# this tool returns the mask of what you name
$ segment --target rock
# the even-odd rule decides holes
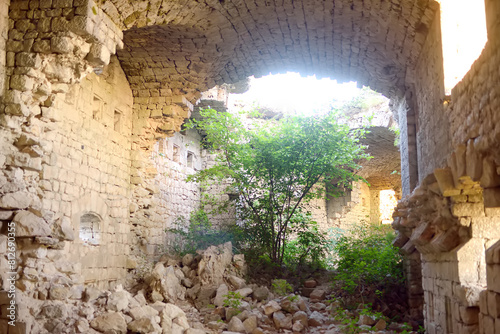
[[[359,316],[358,325],[366,325],[371,326],[375,324],[375,320],[369,316],[364,314],[362,314]]]
[[[326,291],[322,289],[318,288],[315,288],[311,293],[309,297],[312,303],[313,302],[317,302],[325,299],[326,295]]]
[[[175,323],[173,323],[171,327],[171,332],[168,331],[168,328],[166,328],[162,326],[164,334],[184,334],[185,328],[184,328],[179,325]]]
[[[0,197],[0,208],[5,209],[25,209],[31,205],[32,199],[28,192],[19,191],[18,192],[8,193]],[[16,231],[18,235],[19,232]]]
[[[176,275],[175,268],[171,266],[167,268],[163,269],[163,265],[160,263],[155,266],[155,268],[152,273],[153,279],[150,284],[152,291],[152,298],[157,301],[162,301],[155,292],[161,294],[166,301],[174,303],[179,300],[184,300],[185,296],[186,288],[182,286],[180,280]]]
[[[228,325],[228,331],[236,332],[241,333],[245,333],[246,331],[245,327],[240,319],[236,317],[232,317],[232,318]]]
[[[87,302],[91,302],[95,300],[101,296],[102,292],[99,290],[93,287],[87,287],[85,290],[84,297],[84,301]]]
[[[254,289],[253,294],[253,298],[258,301],[262,301],[267,299],[269,296],[269,290],[267,287],[263,286],[262,287],[258,287]]]
[[[96,317],[91,323],[91,327],[101,332],[108,333],[106,332],[113,333],[127,333],[127,325],[125,319],[122,314],[115,312],[109,312]]]
[[[313,279],[309,279],[304,282],[304,287],[309,288],[315,288],[317,286],[317,282]]]
[[[310,316],[308,321],[308,325],[312,327],[322,326],[325,321],[325,317],[320,313],[316,311],[314,311]]]
[[[107,305],[106,305],[108,310],[113,311],[121,311],[128,307],[129,301],[129,293],[123,290],[119,291],[117,291],[111,294],[108,298]]]
[[[264,334],[264,332],[261,328],[257,327],[252,333],[253,334]]]
[[[154,333],[158,333],[162,330],[161,329],[157,323],[150,318],[140,318],[142,319],[135,320],[131,322],[127,325],[128,330],[132,331],[135,333],[140,333],[142,334],[156,332]]]
[[[289,313],[294,313],[300,310],[296,303],[291,302],[288,298],[286,298],[281,301],[280,305],[283,310]]]
[[[375,323],[374,327],[378,330],[384,330],[387,326],[387,324],[385,320],[384,319],[380,319]]]
[[[253,290],[251,288],[247,287],[239,289],[236,292],[240,294],[242,297],[243,298],[244,298],[252,294],[253,292]]]
[[[207,327],[210,329],[218,331],[221,331],[227,327],[227,326],[224,322],[216,321],[211,321],[207,323]]]
[[[292,315],[286,315],[282,313],[284,312],[278,311],[273,313],[273,321],[277,329],[292,329]]]
[[[239,277],[232,275],[230,276],[229,277],[229,281],[232,286],[236,289],[240,289],[246,286],[246,281],[243,279]]]
[[[19,211],[14,217],[13,221],[16,223],[16,237],[44,237],[48,236],[52,233],[51,229],[45,221],[45,220],[29,211]]]
[[[239,274],[243,276],[247,274],[247,265],[244,256],[244,254],[237,254],[233,256],[233,265],[236,270]]]
[[[299,297],[299,301],[298,299],[297,304],[300,310],[305,312],[309,312],[309,308],[304,299]]]
[[[299,311],[295,313],[294,312],[292,320],[294,324],[295,323],[300,323],[305,327],[309,326],[308,325],[308,317],[305,311]]]
[[[281,310],[281,307],[276,301],[272,300],[265,305],[264,306],[264,311],[265,315],[270,315],[277,311]]]
[[[170,318],[170,319],[174,319],[180,317],[186,317],[186,315],[184,311],[176,305],[169,303],[167,304],[166,304],[162,312],[164,316],[166,316]]]
[[[220,246],[211,246],[206,250],[201,253],[201,259],[198,265],[198,275],[202,283],[202,285],[213,284],[217,286],[223,283],[224,272],[231,263],[232,259],[232,245],[230,241]]]
[[[173,319],[173,323],[178,325],[185,329],[189,328],[190,326],[186,316],[184,315],[185,316],[180,316]]]
[[[293,323],[292,330],[294,332],[302,332],[305,328],[305,327],[302,323],[298,322],[294,322],[296,323]]]
[[[216,290],[215,286],[210,285],[208,286],[201,286],[198,293],[196,300],[196,307],[201,308],[211,303],[211,299],[215,296],[216,292]]]
[[[141,306],[145,306],[147,303],[147,301],[143,293],[139,292],[139,294],[138,292],[134,298],[139,304]]]
[[[218,287],[217,291],[213,304],[218,307],[222,307],[224,305],[224,301],[227,297],[229,290],[226,284],[222,284]]]
[[[70,288],[67,287],[62,285],[56,284],[55,284],[50,287],[49,292],[49,298],[53,300],[65,300],[69,297],[70,293]]]
[[[185,330],[184,334],[206,334],[206,331],[201,329],[189,328]]]
[[[50,304],[43,306],[41,311],[41,315],[49,319],[62,319],[66,317],[67,317],[67,313],[68,313],[66,305],[59,302],[58,303]]]
[[[194,255],[192,254],[187,254],[182,257],[182,265],[185,267],[190,267],[194,260]]]
[[[258,324],[257,318],[255,315],[251,315],[253,316],[249,316],[244,322],[243,320],[243,325],[245,329],[246,333],[251,333],[257,328]]]
[[[313,311],[320,311],[326,309],[326,305],[322,303],[315,303],[311,305],[310,304],[310,309]]]

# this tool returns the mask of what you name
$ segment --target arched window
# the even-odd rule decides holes
[[[79,235],[80,239],[86,244],[91,245],[99,245],[101,240],[101,224],[102,220],[97,214],[93,213],[86,213],[81,216],[80,221],[80,228]]]

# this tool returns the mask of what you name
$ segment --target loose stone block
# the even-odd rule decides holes
[[[450,168],[446,168],[444,169],[438,169],[434,170],[434,174],[436,178],[441,192],[444,197],[455,196],[460,195],[460,190],[456,189],[452,174]]]

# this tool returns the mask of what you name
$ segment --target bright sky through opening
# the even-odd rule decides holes
[[[359,94],[360,90],[356,86],[355,82],[340,84],[334,80],[326,79],[318,79],[314,76],[302,77],[298,73],[288,72],[285,74],[269,75],[258,79],[250,77],[250,88],[246,93],[240,94],[232,94],[230,98],[230,104],[240,102],[246,106],[257,105],[287,112],[299,112],[309,114],[329,110],[332,103],[337,104],[341,104],[349,101],[354,97]]]

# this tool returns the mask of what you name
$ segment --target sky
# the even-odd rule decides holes
[[[307,113],[311,113],[329,109],[333,99],[338,103],[346,102],[350,100],[360,92],[360,89],[356,87],[356,83],[352,82],[341,84],[327,78],[318,79],[314,76],[302,77],[297,73],[289,72],[285,74],[269,75],[258,79],[250,77],[250,88],[246,93],[240,94],[231,94],[230,103],[242,102],[246,105],[252,105],[252,101],[258,101],[259,106],[265,106],[273,108],[279,108],[286,112],[301,111]]]

